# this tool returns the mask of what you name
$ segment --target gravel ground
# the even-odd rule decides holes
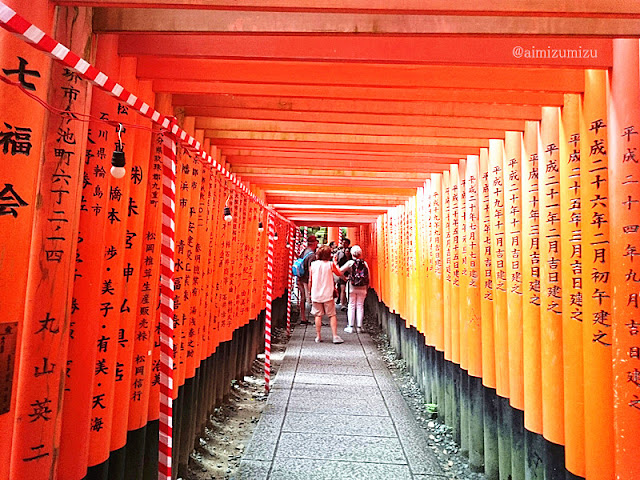
[[[232,480],[236,478],[237,472],[244,449],[251,437],[266,403],[264,372],[264,354],[259,354],[252,366],[252,373],[241,381],[232,380],[232,389],[225,403],[215,409],[208,422],[202,435],[197,440],[197,447],[191,452],[187,475],[182,480]],[[284,356],[288,338],[284,329],[274,329],[272,333],[272,345],[271,364],[272,378],[275,376]]]
[[[438,418],[432,419],[432,413],[429,412],[423,396],[417,383],[408,371],[404,360],[397,358],[395,350],[390,347],[388,337],[377,324],[376,319],[369,315],[365,315],[364,326],[375,342],[398,386],[400,391],[419,424],[425,430],[428,440],[428,444],[435,454],[449,479],[464,480],[485,480],[485,475],[473,472],[469,469],[468,460],[459,451],[459,447],[453,440],[450,427],[443,424]]]

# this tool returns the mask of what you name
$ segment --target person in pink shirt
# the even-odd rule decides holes
[[[333,343],[338,344],[343,343],[343,339],[337,334],[337,321],[334,298],[334,285],[333,274],[334,274],[345,280],[344,276],[332,260],[332,253],[330,246],[322,246],[316,252],[316,260],[310,263],[309,289],[311,294],[312,307],[311,314],[315,316],[316,334],[316,343],[321,342],[321,335],[322,317],[325,313],[330,319],[330,324],[333,336]]]

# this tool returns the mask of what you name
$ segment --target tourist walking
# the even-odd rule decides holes
[[[310,264],[309,289],[311,294],[312,308],[311,312],[315,317],[315,323],[317,335],[315,341],[322,342],[321,334],[322,316],[326,314],[329,318],[333,337],[333,343],[337,344],[343,343],[343,339],[337,334],[337,321],[334,297],[334,287],[333,274],[339,275],[344,280],[344,276],[332,261],[331,249],[328,245],[319,248],[316,253],[317,259]]]
[[[351,249],[351,253],[352,259],[347,261],[339,270],[345,274],[349,272],[348,279],[348,325],[344,330],[348,333],[353,333],[354,329],[354,322],[355,322],[357,334],[362,332],[362,328],[364,315],[364,302],[367,294],[369,283],[369,268],[367,263],[362,257],[362,250],[360,246],[354,245]]]

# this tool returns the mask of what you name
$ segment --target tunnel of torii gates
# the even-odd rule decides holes
[[[640,257],[640,74],[639,61],[640,3],[610,0],[552,1],[311,0],[303,9],[294,0],[1,0],[0,13],[0,480],[176,478],[212,408],[227,394],[230,380],[244,374],[255,356],[264,350],[268,390],[270,323],[285,325],[290,313],[291,261],[302,245],[302,226],[347,227],[353,243],[360,244],[371,268],[371,289],[367,304],[419,381],[427,402],[434,402],[474,467],[490,478],[640,480]]]

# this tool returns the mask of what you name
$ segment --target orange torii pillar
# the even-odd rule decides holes
[[[541,327],[542,391],[543,403],[542,407],[543,436],[548,441],[545,445],[546,453],[545,474],[551,476],[564,469],[560,462],[563,456],[562,449],[565,440],[564,429],[564,386],[562,328],[561,248],[560,227],[560,181],[559,158],[559,107],[542,107],[541,138],[541,148],[538,153],[539,163],[540,227],[540,271],[541,301]]]
[[[2,133],[12,140],[7,144],[7,152],[0,151],[0,268],[0,310],[3,314],[0,323],[0,341],[4,346],[0,359],[3,376],[0,386],[0,436],[4,445],[0,452],[0,478],[9,478],[10,455],[14,452],[15,462],[33,466],[36,458],[42,459],[38,469],[45,470],[50,468],[54,461],[53,453],[55,445],[48,433],[42,436],[47,442],[32,441],[37,437],[26,436],[19,430],[17,446],[13,437],[18,394],[24,398],[19,408],[22,415],[32,414],[34,409],[31,405],[54,406],[50,401],[57,403],[57,399],[41,394],[46,391],[46,384],[41,389],[35,383],[48,383],[48,374],[33,379],[34,370],[20,373],[19,367],[23,351],[35,353],[31,360],[36,361],[37,344],[22,346],[21,337],[37,339],[49,334],[37,333],[44,317],[33,317],[24,325],[27,277],[31,255],[30,249],[33,223],[37,204],[38,172],[43,152],[47,115],[42,107],[12,86],[2,83],[0,87],[0,111],[2,115]],[[5,73],[9,80],[19,82],[21,70],[24,75],[21,83],[29,86],[36,95],[46,98],[50,77],[51,61],[24,41],[3,30],[0,33],[0,53],[3,58]],[[4,3],[16,10],[30,11],[31,19],[47,31],[52,31],[53,17],[49,3],[27,0],[12,0]],[[52,430],[56,420],[48,421],[26,416],[21,428],[30,430],[42,427],[42,433]],[[48,335],[54,336],[56,343],[60,343],[63,335]],[[21,379],[28,379],[32,385],[21,385]],[[48,315],[56,319],[56,313]]]
[[[326,238],[327,243],[329,243],[333,241],[337,245],[339,241],[339,227],[328,227],[327,232],[327,240]]]
[[[582,323],[583,343],[584,367],[584,412],[599,411],[598,415],[585,415],[585,478],[613,478],[615,461],[614,448],[612,356],[611,342],[593,339],[603,339],[601,332],[611,337],[611,289],[612,285],[611,268],[609,197],[609,162],[607,142],[609,123],[607,119],[607,71],[587,70],[585,74],[585,90],[582,104],[580,132],[581,154],[580,162],[581,188],[581,205],[588,208],[582,213],[582,303],[583,319]]]
[[[483,422],[478,421],[483,415],[482,359],[481,308],[480,247],[481,249],[479,214],[480,205],[479,200],[481,192],[479,188],[479,155],[468,155],[466,165],[466,180],[465,184],[466,192],[466,219],[467,279],[467,294],[464,300],[467,304],[467,312],[468,333],[467,337],[468,359],[468,398],[469,432],[469,461],[472,471],[482,471],[484,463],[484,433]]]
[[[539,194],[538,184],[539,168],[538,154],[539,148],[539,121],[527,121],[525,125],[522,147],[521,178],[522,198],[522,277],[523,285],[522,318],[523,341],[524,411],[526,472],[533,478],[541,478],[544,474],[542,467],[542,454],[544,447],[544,440],[542,436],[542,400],[540,309],[541,296],[540,283]]]
[[[494,307],[493,278],[491,238],[491,206],[489,172],[489,152],[488,148],[482,148],[480,152],[479,165],[479,212],[480,244],[480,263],[481,319],[482,355],[482,383],[485,388],[483,394],[483,406],[484,414],[483,418],[485,475],[490,479],[499,479],[499,461],[497,433],[497,407],[495,353],[493,313]]]
[[[508,327],[507,340],[509,355],[509,401],[512,425],[512,446],[511,450],[512,476],[514,480],[525,478],[524,411],[523,336],[522,305],[522,279],[521,260],[522,244],[521,174],[522,154],[522,131],[506,131],[505,135],[503,172],[504,178],[505,238],[505,262],[506,274]]]
[[[496,392],[498,396],[498,444],[500,468],[501,475],[512,475],[512,461],[511,457],[512,447],[512,417],[508,399],[510,394],[509,375],[509,321],[507,307],[507,290],[506,263],[507,251],[505,229],[506,218],[504,203],[505,190],[504,183],[504,140],[490,140],[489,149],[489,168],[488,172],[491,222],[491,251],[493,274],[493,314],[495,358],[496,362]]]
[[[356,244],[358,240],[358,229],[355,227],[347,227],[347,237],[350,241],[352,245]]]
[[[620,39],[613,41],[613,70],[611,76],[609,107],[609,152],[610,162],[609,179],[611,246],[612,316],[607,324],[612,326],[612,335],[608,335],[606,325],[598,325],[602,331],[594,333],[593,341],[611,344],[612,349],[614,402],[613,407],[613,417],[615,445],[615,478],[622,480],[640,479],[640,463],[638,459],[638,439],[640,435],[640,223],[640,168],[638,155],[640,148],[640,111],[639,44],[637,39]]]
[[[584,476],[584,416],[583,358],[582,279],[582,231],[581,210],[585,215],[589,210],[581,206],[580,191],[581,187],[580,174],[581,166],[579,106],[581,97],[576,94],[565,94],[561,115],[559,153],[561,232],[562,302],[563,320],[562,325],[564,376],[565,442],[565,463],[567,470],[576,475]]]

